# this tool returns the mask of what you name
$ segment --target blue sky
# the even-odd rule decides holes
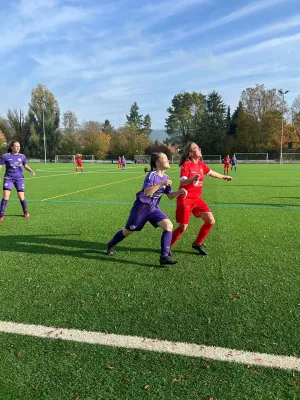
[[[79,120],[94,120],[103,121],[107,118],[117,127],[124,123],[132,103],[136,100],[142,114],[151,114],[153,129],[163,129],[172,97],[180,91],[200,91],[206,94],[212,90],[218,91],[232,110],[236,107],[242,90],[258,83],[264,83],[267,88],[282,88],[289,91],[286,99],[290,104],[296,96],[300,95],[300,0],[167,0],[155,1],[113,0],[109,1],[85,0],[0,0],[0,115],[5,115],[8,109],[23,109],[27,111],[32,89],[39,83],[46,85],[53,93],[58,101],[62,113],[68,110],[74,111]]]

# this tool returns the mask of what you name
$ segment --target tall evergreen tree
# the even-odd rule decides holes
[[[148,114],[144,117],[143,124],[143,134],[148,135],[146,136],[150,136],[152,132],[151,125],[151,118],[149,114]]]
[[[134,102],[131,107],[129,115],[126,115],[127,121],[127,125],[132,125],[134,126],[141,132],[143,125],[143,115],[139,114],[139,107],[137,103],[135,102]]]

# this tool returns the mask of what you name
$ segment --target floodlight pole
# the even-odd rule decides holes
[[[278,90],[278,91],[282,96],[282,123],[281,132],[280,149],[280,164],[284,163],[283,162],[283,142],[284,124],[284,96],[290,91],[288,90],[284,91],[281,89]]]

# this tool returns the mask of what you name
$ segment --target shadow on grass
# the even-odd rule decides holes
[[[159,264],[159,249],[157,249],[157,264],[153,264],[149,259],[149,262],[139,262],[132,260],[128,260],[116,257],[107,256],[106,251],[106,243],[92,242],[66,238],[65,235],[9,235],[1,237],[0,251],[10,251],[16,253],[20,253],[44,255],[52,255],[66,257],[79,257],[84,259],[104,261],[107,263],[117,263],[142,266],[142,267],[161,268]],[[143,253],[147,252],[153,254],[153,250],[150,248],[132,248],[119,245],[118,248],[120,255],[124,252],[135,252]],[[145,255],[141,253],[141,260],[145,260]],[[76,236],[75,234],[71,236]]]

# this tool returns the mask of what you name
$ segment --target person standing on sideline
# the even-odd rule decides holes
[[[181,195],[177,198],[176,217],[176,221],[179,225],[173,232],[172,236],[171,249],[179,238],[186,230],[188,226],[191,213],[197,218],[201,218],[204,222],[200,229],[196,238],[191,247],[196,250],[202,255],[207,255],[206,251],[203,249],[202,244],[204,240],[208,235],[215,223],[214,217],[208,206],[201,197],[204,178],[204,174],[215,178],[222,179],[229,181],[233,179],[232,177],[220,174],[210,169],[202,160],[202,155],[201,150],[196,143],[190,142],[185,147],[179,164],[181,168],[180,173],[180,188],[185,188],[187,192],[187,196],[184,199]]]
[[[146,223],[150,222],[155,228],[159,227],[163,229],[161,240],[160,265],[171,265],[179,263],[169,256],[173,225],[166,214],[159,208],[159,203],[163,194],[166,194],[169,199],[186,196],[187,192],[184,188],[180,188],[177,192],[172,192],[171,186],[172,182],[164,172],[170,168],[169,160],[164,153],[152,153],[150,160],[151,171],[146,175],[142,189],[136,195],[136,199],[131,210],[129,217],[125,226],[122,230],[118,231],[107,245],[107,255],[114,256],[115,252],[115,246],[135,231],[141,231]]]
[[[76,160],[76,173],[78,172],[78,168],[80,168],[82,174],[83,172],[82,158],[82,154],[77,154],[75,158]]]
[[[123,155],[121,161],[122,166],[122,170],[125,171],[126,169],[126,159]]]
[[[228,154],[227,157],[225,157],[223,161],[224,161],[224,175],[228,175],[229,171],[230,162],[230,158]]]
[[[118,158],[118,169],[121,169],[122,167],[122,161],[120,155]]]
[[[0,159],[0,170],[4,164],[6,168],[4,176],[3,183],[3,196],[0,207],[0,222],[4,222],[4,217],[5,211],[10,195],[13,186],[15,186],[23,211],[25,219],[30,217],[28,212],[26,199],[24,193],[25,189],[25,185],[23,171],[22,166],[34,176],[35,176],[35,173],[30,167],[27,163],[26,158],[24,154],[19,153],[20,149],[20,143],[17,141],[13,141],[10,146],[7,153],[3,155]]]
[[[234,171],[236,171],[237,159],[234,153],[231,159],[231,171],[234,167]]]

